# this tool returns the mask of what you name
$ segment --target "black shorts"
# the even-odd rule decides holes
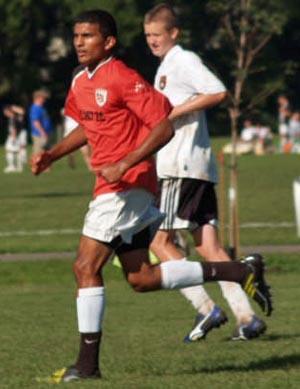
[[[166,214],[166,217],[160,226],[161,230],[178,229],[188,229],[193,230],[206,224],[217,225],[218,215],[217,202],[214,183],[202,180],[187,178],[172,178],[170,179],[163,179],[159,181],[160,188],[160,192],[157,199],[157,205],[162,212]]]

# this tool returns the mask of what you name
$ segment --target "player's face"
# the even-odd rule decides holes
[[[162,59],[167,53],[176,43],[179,34],[179,30],[177,28],[167,29],[164,23],[160,21],[154,21],[144,25],[144,31],[147,43],[153,55],[154,55]]]
[[[94,23],[76,23],[74,27],[73,34],[73,42],[77,55],[79,63],[83,64],[88,66],[90,70],[96,67],[100,61],[106,58],[110,55],[112,49],[116,43],[116,39],[114,37],[110,36],[106,38],[101,34],[98,24]]]

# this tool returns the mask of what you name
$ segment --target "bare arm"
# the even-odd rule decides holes
[[[79,126],[60,142],[49,150],[32,156],[31,161],[31,169],[33,174],[37,175],[49,167],[53,162],[74,151],[78,149],[87,143],[87,139],[84,131],[82,127]]]
[[[219,104],[225,100],[227,96],[227,92],[220,92],[220,93],[204,95],[205,94],[200,94],[192,100],[189,100],[182,104],[174,107],[169,116],[169,119],[172,120],[189,113],[196,111],[204,110],[212,107]]]
[[[126,157],[116,163],[107,164],[103,165],[95,171],[99,173],[110,183],[119,181],[128,169],[132,167],[151,156],[161,148],[173,137],[174,133],[171,123],[167,118],[158,124],[150,133],[148,137],[145,140],[138,148],[126,155]]]
[[[12,105],[11,108],[14,113],[21,115],[25,115],[25,112],[24,108],[16,105]]]

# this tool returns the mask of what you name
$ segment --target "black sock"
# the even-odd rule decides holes
[[[80,349],[77,361],[75,365],[82,375],[87,376],[93,375],[99,368],[99,351],[102,332],[96,333],[81,333]]]
[[[249,271],[246,265],[242,263],[235,261],[230,262],[201,262],[203,270],[203,278],[205,282],[214,281],[228,281],[240,283],[244,280],[247,275]]]

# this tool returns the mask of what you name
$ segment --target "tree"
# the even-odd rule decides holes
[[[91,0],[41,0],[37,2],[33,0],[12,0],[8,1],[0,0],[0,33],[1,37],[0,54],[0,103],[13,102],[27,107],[30,103],[32,91],[43,86],[50,90],[52,97],[49,102],[49,111],[56,122],[60,120],[60,109],[64,102],[65,96],[70,80],[73,68],[78,64],[72,48],[72,20],[80,12],[86,9],[99,8],[99,1]],[[100,7],[114,13],[118,22],[120,36],[124,45],[130,46],[135,36],[140,33],[142,16],[137,14],[135,0],[102,0]],[[2,130],[0,134],[0,141],[4,139],[5,134]]]
[[[264,100],[278,88],[281,78],[268,80],[268,68],[259,60],[263,51],[274,35],[280,34],[287,20],[288,13],[285,3],[279,0],[226,0],[210,0],[207,5],[208,12],[219,17],[219,25],[212,39],[212,44],[217,48],[221,46],[226,59],[228,71],[230,78],[228,111],[231,123],[231,134],[233,149],[231,156],[231,161],[229,197],[229,216],[230,228],[229,241],[232,257],[238,256],[239,246],[238,208],[237,195],[238,191],[237,178],[237,160],[236,147],[238,135],[238,124],[240,117],[252,111],[257,104]],[[255,82],[251,84],[251,93],[249,93],[250,78],[259,76],[260,80],[264,79],[256,90],[252,90]]]

